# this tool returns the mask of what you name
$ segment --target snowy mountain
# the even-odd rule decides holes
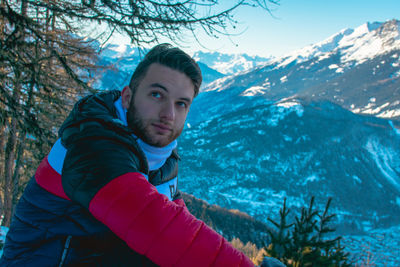
[[[180,153],[183,159],[180,165],[181,189],[213,204],[217,204],[230,209],[238,209],[266,222],[268,216],[277,215],[285,197],[292,210],[307,205],[312,195],[322,208],[328,197],[333,197],[332,209],[337,215],[337,231],[346,236],[353,253],[361,253],[364,240],[371,240],[371,253],[379,253],[383,250],[381,243],[393,244],[398,251],[400,244],[387,234],[387,227],[398,227],[400,223],[400,31],[400,21],[393,20],[383,23],[367,23],[354,30],[346,29],[322,42],[307,47],[235,75],[226,76],[208,85],[193,103],[186,128],[180,139]],[[400,266],[400,255],[388,250],[390,261],[379,261],[387,266]],[[374,238],[382,232],[382,239]]]
[[[239,96],[260,96],[269,101],[275,101],[285,98],[292,97],[332,101],[356,113],[369,114],[383,118],[400,119],[400,21],[393,20],[385,23],[367,23],[354,30],[346,29],[322,42],[312,45],[271,61],[264,66],[260,66],[246,72],[216,80],[205,88],[204,92],[214,92],[214,97],[203,96],[202,99],[207,99],[204,104],[215,108],[215,103],[209,100],[230,99],[226,102],[234,101]],[[205,118],[192,118],[197,122]]]
[[[133,72],[140,60],[143,56],[144,52],[136,48],[129,45],[122,45],[110,44],[102,50],[99,59],[98,65],[104,66],[104,73],[101,73],[101,77],[95,85],[96,88],[104,90],[108,90],[117,89],[121,90],[125,85],[128,85]]]
[[[229,75],[236,74],[240,72],[248,70],[260,65],[264,65],[269,62],[273,58],[267,58],[256,56],[250,56],[246,54],[224,54],[216,52],[206,52],[198,51],[193,56],[196,61],[201,62],[205,64],[211,68],[223,74]]]
[[[397,40],[399,28],[399,22],[395,20],[385,23],[376,22],[370,23],[366,23],[355,29],[345,29],[321,42],[303,48],[292,52],[285,56],[284,55],[285,60],[284,63],[289,63],[295,60],[299,63],[316,57],[322,57],[337,50],[341,50],[341,60],[343,63],[355,61],[359,64],[367,60],[386,53],[396,48],[400,48],[400,39]]]

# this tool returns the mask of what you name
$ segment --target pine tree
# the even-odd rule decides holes
[[[313,211],[314,197],[312,197],[308,208],[303,207],[301,210],[301,214],[300,218],[296,216],[295,219],[294,228],[292,232],[293,256],[293,260],[301,266],[313,259],[316,255],[315,249],[317,249],[316,244],[316,236],[312,234],[314,233],[317,222],[316,218],[318,213],[315,209]]]
[[[347,262],[348,257],[349,253],[344,252],[344,248],[340,244],[341,237],[330,239],[326,236],[335,231],[335,229],[330,226],[331,223],[336,214],[328,214],[328,212],[332,199],[333,198],[329,198],[325,207],[324,211],[322,215],[318,214],[319,220],[319,224],[317,229],[316,227],[317,235],[317,240],[316,247],[318,247],[318,252],[313,263],[316,266],[326,266],[330,264],[334,266],[351,266]]]
[[[314,208],[314,203],[315,199],[313,196],[308,207],[302,207],[300,213],[300,217],[295,216],[295,222],[289,224],[287,221],[289,210],[286,205],[286,198],[284,201],[283,206],[280,210],[280,222],[278,223],[269,218],[268,219],[277,229],[276,231],[270,230],[269,233],[271,239],[270,244],[265,246],[266,251],[268,256],[274,257],[278,259],[288,266],[298,267],[303,266],[351,266],[348,260],[349,253],[345,252],[345,248],[340,243],[341,237],[329,238],[335,230],[331,225],[335,214],[329,214],[329,209],[332,199],[329,198],[322,214]]]
[[[277,228],[277,230],[267,229],[270,239],[270,244],[264,248],[268,255],[275,258],[280,259],[283,263],[287,264],[288,263],[284,260],[292,257],[291,242],[291,238],[289,229],[291,228],[293,224],[287,224],[287,217],[290,211],[286,206],[286,199],[285,197],[283,205],[279,212],[280,217],[280,221],[278,223],[270,218],[267,219]]]

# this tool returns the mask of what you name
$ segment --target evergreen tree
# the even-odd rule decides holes
[[[280,222],[278,223],[269,218],[268,219],[277,229],[276,231],[270,230],[269,232],[271,240],[270,244],[264,247],[268,255],[278,259],[286,265],[295,267],[306,266],[352,266],[348,259],[348,253],[344,251],[344,247],[340,245],[341,237],[329,238],[335,230],[331,226],[333,218],[337,215],[328,213],[332,198],[329,198],[322,214],[314,208],[315,197],[312,197],[308,208],[302,207],[300,213],[300,217],[296,216],[293,223],[287,223],[289,211],[286,206],[286,198],[284,201],[283,206],[280,210]]]
[[[349,254],[350,253],[344,252],[344,247],[340,245],[340,241],[343,237],[338,237],[331,239],[328,238],[329,234],[334,232],[336,230],[330,226],[333,218],[337,215],[335,214],[328,214],[328,212],[332,199],[333,198],[329,198],[325,207],[324,211],[322,215],[318,214],[319,220],[319,224],[315,231],[317,231],[316,238],[316,246],[317,248],[315,257],[313,263],[314,266],[328,266],[328,264],[335,266],[352,266],[347,261]]]
[[[316,238],[313,234],[317,223],[316,216],[317,218],[317,211],[313,209],[314,197],[312,197],[308,208],[303,207],[301,210],[301,214],[300,218],[296,216],[295,219],[294,228],[292,232],[293,252],[293,260],[301,266],[306,262],[310,261],[314,257],[316,256],[315,249],[317,249],[316,244]]]
[[[278,229],[274,230],[269,228],[267,230],[269,234],[270,239],[270,245],[265,246],[265,250],[269,256],[280,259],[283,263],[287,264],[285,259],[292,258],[292,251],[291,236],[289,231],[293,224],[288,224],[287,222],[288,218],[287,217],[290,211],[286,206],[286,199],[285,197],[283,205],[279,212],[280,217],[280,221],[278,223],[270,218],[267,219]]]

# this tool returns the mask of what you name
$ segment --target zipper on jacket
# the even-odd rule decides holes
[[[64,248],[61,258],[60,262],[58,266],[58,267],[62,267],[65,261],[66,256],[68,252],[70,244],[72,237],[70,234],[66,239],[64,246]]]

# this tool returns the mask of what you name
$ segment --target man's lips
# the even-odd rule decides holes
[[[153,125],[155,129],[159,131],[165,133],[163,132],[168,132],[172,130],[170,126],[164,124],[156,123],[151,124]]]

